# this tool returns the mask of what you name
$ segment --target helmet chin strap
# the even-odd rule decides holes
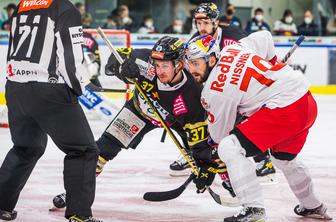
[[[217,22],[213,21],[212,20],[213,28],[211,36],[214,37],[215,34],[217,30],[216,23]]]
[[[173,61],[174,65],[174,74],[172,78],[167,84],[172,87],[173,86],[177,84],[172,84],[173,80],[175,79],[177,75],[181,70],[177,72],[176,61]]]

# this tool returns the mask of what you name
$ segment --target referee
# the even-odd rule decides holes
[[[47,144],[47,135],[49,135],[55,143],[66,155],[64,161],[64,184],[67,195],[67,208],[64,216],[72,222],[95,222],[100,221],[93,218],[91,208],[95,195],[95,171],[97,160],[98,150],[95,144],[93,135],[86,118],[77,100],[82,93],[80,82],[80,71],[83,58],[82,46],[83,38],[80,13],[68,0],[46,0],[42,1],[22,0],[13,14],[7,60],[7,72],[6,97],[11,137],[14,145],[5,158],[0,169],[0,220],[14,220],[18,214],[14,209],[18,201],[19,195],[37,162],[44,152]]]

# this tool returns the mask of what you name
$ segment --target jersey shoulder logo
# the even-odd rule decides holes
[[[53,0],[22,0],[19,6],[19,10],[18,11],[19,13],[22,12],[26,11],[39,9],[44,8],[49,8],[50,6],[53,2]]]

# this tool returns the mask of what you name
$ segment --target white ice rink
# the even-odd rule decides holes
[[[184,193],[176,199],[165,202],[146,202],[141,196],[148,191],[162,191],[176,188],[182,184],[186,178],[174,178],[169,176],[168,165],[178,156],[178,150],[169,139],[163,144],[159,141],[163,130],[155,130],[148,134],[136,150],[123,150],[117,158],[107,164],[103,172],[97,180],[96,198],[93,207],[94,216],[107,222],[221,222],[225,216],[229,216],[236,212],[239,208],[227,208],[216,204],[208,193],[196,194],[194,185],[190,184]],[[336,217],[336,96],[316,96],[319,107],[319,113],[317,121],[311,131],[300,157],[310,169],[315,185],[315,189],[322,201],[326,203],[331,216]],[[53,196],[63,191],[62,168],[64,155],[56,147],[50,139],[49,141],[47,151],[38,163],[36,167],[22,192],[16,208],[18,216],[16,221],[23,222],[55,221],[65,221],[63,215],[65,211],[53,212],[48,212]],[[280,183],[276,185],[263,187],[269,222],[300,222],[317,220],[299,218],[293,212],[293,207],[298,203],[285,181],[281,172],[277,173]],[[0,129],[0,163],[4,159],[5,155],[12,146],[8,129]],[[96,138],[98,138],[107,125],[100,121],[90,121]],[[213,186],[215,192],[227,194],[216,182]]]

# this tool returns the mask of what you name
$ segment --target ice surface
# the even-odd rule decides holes
[[[102,174],[97,180],[97,189],[95,202],[93,206],[94,216],[106,222],[138,222],[142,221],[151,222],[221,222],[225,216],[230,216],[240,208],[227,208],[216,204],[208,193],[196,194],[194,185],[190,184],[184,193],[177,199],[165,202],[148,202],[142,199],[142,195],[148,191],[163,191],[176,188],[182,184],[186,178],[174,178],[169,176],[169,164],[178,156],[178,151],[169,138],[164,144],[159,142],[162,130],[155,130],[148,134],[136,150],[123,150],[117,158],[107,164]],[[336,96],[316,96],[319,106],[319,115],[300,157],[310,169],[318,196],[327,204],[330,215],[336,217],[336,147],[335,143],[336,131]],[[22,192],[16,208],[18,212],[18,217],[16,221],[23,222],[55,221],[66,221],[63,217],[65,211],[53,212],[48,212],[53,196],[63,191],[62,168],[64,154],[56,148],[53,142],[49,140],[47,151],[38,163],[36,167]],[[293,222],[314,221],[316,220],[299,218],[293,212],[293,207],[298,203],[289,189],[281,173],[277,173],[280,183],[272,186],[263,186],[267,213],[269,218],[268,222]],[[0,129],[0,163],[12,145],[8,129]],[[106,126],[103,122],[95,120],[90,122],[97,139]],[[224,195],[228,195],[219,185],[218,180],[213,186],[215,191]]]

